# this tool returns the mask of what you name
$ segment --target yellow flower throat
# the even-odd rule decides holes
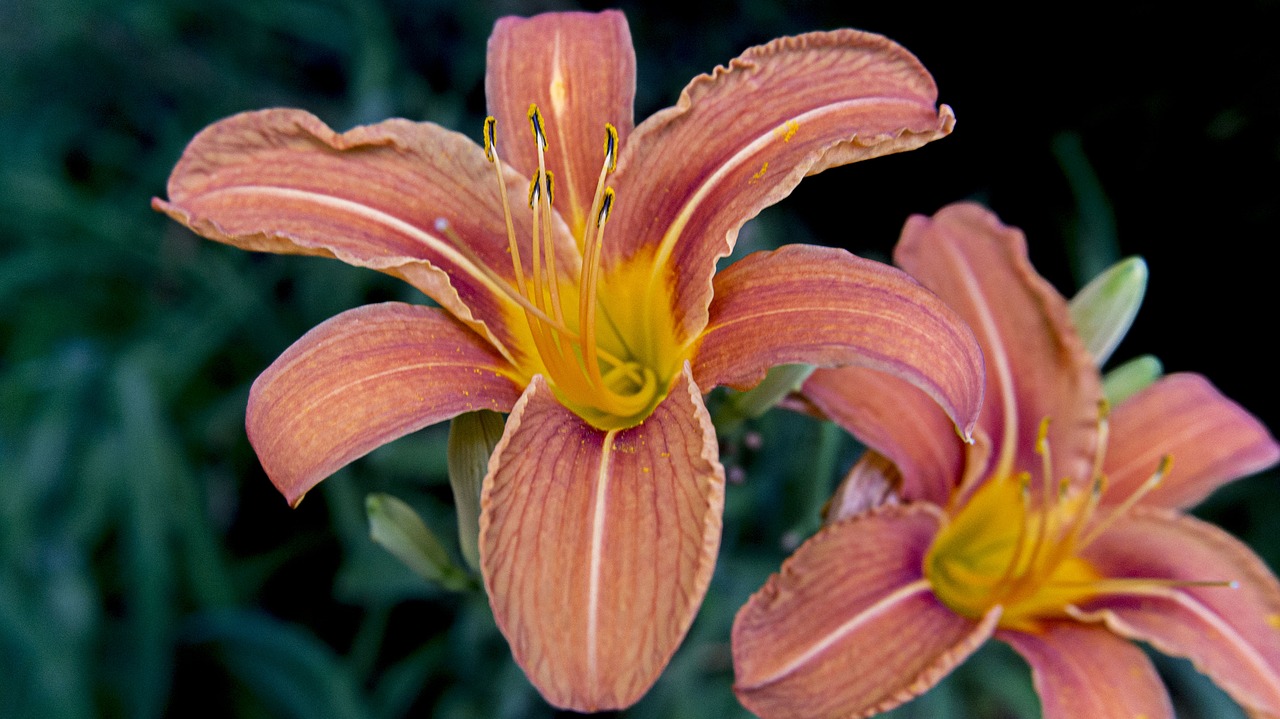
[[[685,357],[682,345],[677,341],[668,288],[651,288],[651,257],[635,257],[603,272],[601,259],[604,230],[615,200],[614,190],[605,181],[617,166],[618,134],[612,124],[605,125],[604,159],[586,221],[573,232],[582,257],[578,278],[565,277],[564,264],[557,261],[553,224],[554,175],[546,169],[547,141],[542,117],[536,105],[530,105],[528,116],[537,150],[538,168],[529,186],[528,202],[532,215],[530,271],[527,277],[506,193],[502,165],[496,146],[495,117],[487,117],[484,127],[484,151],[493,166],[503,206],[515,282],[501,284],[522,315],[512,321],[523,346],[518,368],[528,378],[542,373],[561,403],[598,429],[611,430],[633,426],[643,421],[666,395]]]
[[[1068,610],[1102,594],[1143,594],[1159,588],[1192,584],[1225,585],[1221,582],[1177,582],[1157,579],[1104,577],[1080,554],[1162,480],[1170,468],[1171,457],[1164,457],[1155,473],[1137,490],[1102,516],[1097,511],[1107,483],[1101,472],[1102,455],[1106,445],[1105,403],[1099,421],[1099,448],[1094,460],[1093,481],[1084,487],[1065,479],[1056,483],[1052,479],[1047,437],[1048,419],[1041,423],[1035,449],[1043,461],[1041,486],[1033,489],[1030,473],[997,473],[982,484],[937,535],[924,560],[924,573],[937,597],[960,615],[979,618],[996,605],[1002,605],[1000,628],[1033,631],[1041,620],[1068,617]]]

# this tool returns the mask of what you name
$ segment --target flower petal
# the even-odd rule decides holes
[[[480,541],[485,583],[497,623],[508,640],[516,660],[550,704],[583,712],[630,706],[652,685],[686,632],[707,589],[719,544],[724,479],[711,420],[687,368],[668,396],[642,424],[626,430],[598,431],[559,404],[541,376],[536,376],[510,416],[503,439],[496,448],[483,492]]]
[[[538,167],[536,148],[527,114],[530,104],[536,103],[543,114],[548,145],[545,162],[556,178],[558,205],[576,236],[581,238],[604,159],[605,123],[614,124],[621,142],[631,133],[636,82],[636,62],[627,20],[620,11],[609,10],[597,14],[577,12],[547,13],[530,18],[504,17],[497,21],[489,41],[485,88],[489,110],[497,120],[497,135],[503,159],[529,178]]]
[[[1075,719],[1082,716],[1094,719],[1174,718],[1168,695],[1150,660],[1137,646],[1102,629],[1065,622],[1054,622],[1047,625],[1043,633],[1000,631],[996,637],[1010,644],[1031,665],[1035,688],[1041,698],[1043,719]]]
[[[1246,709],[1269,716],[1280,716],[1280,582],[1247,546],[1211,524],[1167,510],[1141,507],[1108,530],[1088,548],[1085,556],[1105,576],[1189,581],[1232,580],[1237,586],[1186,586],[1160,589],[1137,597],[1104,597],[1084,608],[1081,618],[1105,622],[1115,633],[1148,643],[1168,655],[1186,657]]]
[[[395,119],[337,134],[317,118],[300,110],[274,109],[236,115],[207,127],[190,142],[168,181],[169,201],[153,200],[153,205],[205,237],[249,250],[336,257],[346,263],[388,272],[406,279],[513,357],[516,344],[504,320],[517,310],[506,294],[515,273],[508,252],[507,232],[496,177],[480,148],[466,137],[432,124]],[[526,207],[527,181],[510,172],[505,180],[514,210]],[[515,218],[517,237],[529,237],[530,213],[516,211]],[[461,247],[437,228],[438,219],[447,222]],[[576,250],[565,250],[565,262],[576,262]],[[560,227],[561,242],[568,243],[567,228]]]
[[[461,413],[481,409],[508,411],[519,395],[519,387],[508,377],[512,368],[489,344],[440,309],[397,303],[364,306],[344,312],[315,327],[286,350],[251,386],[246,419],[247,434],[268,476],[290,504],[295,506],[314,485],[347,463],[396,438]]]
[[[986,359],[987,387],[980,424],[996,445],[994,474],[1038,470],[1042,461],[1035,453],[1037,428],[1043,419],[1050,418],[1049,440],[1055,465],[1053,475],[1089,482],[1096,442],[1101,390],[1098,369],[1073,329],[1065,299],[1029,264],[1024,236],[1018,229],[1004,226],[992,212],[972,202],[948,205],[930,218],[916,215],[908,220],[895,251],[895,262],[956,310],[974,330]]]
[[[899,504],[903,498],[903,477],[897,466],[870,447],[859,459],[838,486],[824,509],[824,522],[829,524],[870,511],[881,506]]]
[[[761,717],[863,717],[894,707],[929,689],[990,637],[998,619],[999,608],[979,622],[957,615],[935,598],[922,574],[923,557],[942,520],[935,506],[922,504],[883,507],[868,514],[826,527],[803,545],[737,613],[732,635],[737,695],[744,706]]]
[[[982,394],[982,356],[970,330],[949,308],[902,273],[886,265],[858,258],[842,250],[793,244],[775,251],[752,254],[717,274],[710,318],[693,363],[698,386],[709,388],[723,384],[745,389],[760,381],[769,367],[779,364],[804,363],[825,366],[856,365],[886,372],[912,383],[939,404],[952,421],[966,432],[974,426]]]
[[[905,381],[889,374],[860,367],[816,370],[800,391],[823,413],[893,464],[901,474],[902,484],[900,494],[905,501],[925,500],[944,506],[965,467],[964,442],[956,435],[951,422],[931,398]],[[850,516],[846,511],[833,512],[833,516]],[[849,479],[838,490],[842,495]]]
[[[618,194],[605,258],[610,265],[643,252],[652,254],[655,279],[674,280],[677,318],[685,338],[695,336],[705,323],[716,259],[730,254],[741,224],[790,193],[801,178],[835,166],[918,147],[949,133],[955,119],[948,108],[937,110],[937,89],[930,75],[908,51],[884,37],[846,29],[782,38],[748,50],[728,65],[691,81],[675,106],[657,113],[639,126],[624,150],[614,182]]]
[[[1154,473],[1164,455],[1173,456],[1173,467],[1162,483],[1142,498],[1143,505],[1183,508],[1195,505],[1224,483],[1264,470],[1280,459],[1280,446],[1263,425],[1239,405],[1221,394],[1208,380],[1198,374],[1170,374],[1116,407],[1111,416],[1111,437],[1103,470],[1110,481],[1102,502],[1119,503],[1135,491]]]

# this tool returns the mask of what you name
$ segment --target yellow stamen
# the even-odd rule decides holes
[[[541,114],[536,104],[530,104],[528,116],[535,141],[538,159],[538,170],[533,182],[536,191],[531,189],[530,200],[534,213],[533,231],[534,238],[535,269],[540,255],[544,253],[547,277],[546,282],[553,314],[559,323],[563,324],[563,310],[560,300],[558,267],[556,262],[552,229],[551,207],[553,188],[553,177],[546,167],[545,152],[548,147]],[[561,353],[565,351],[561,338],[557,337],[555,343],[557,351]],[[537,289],[539,301],[542,300],[541,289]],[[535,285],[539,285],[539,278],[535,276]]]
[[[510,251],[513,262],[518,293],[523,297],[529,291],[525,281],[519,247],[516,237],[502,170],[502,164],[498,154],[496,143],[496,117],[488,116],[484,123],[484,148],[486,157],[494,167],[499,193],[502,203]]]
[[[1080,543],[1077,552],[1084,549],[1141,501],[1144,496],[1161,484],[1170,471],[1172,464],[1172,455],[1164,455],[1161,459],[1156,471],[1099,523],[1093,526]]]
[[[596,216],[594,239],[586,244],[589,249],[587,258],[584,258],[582,292],[580,296],[580,324],[584,337],[585,359],[589,376],[598,384],[603,386],[595,343],[596,339],[595,319],[599,264],[605,224],[614,200],[614,192],[612,188],[606,188],[603,198],[599,202],[600,208]]]
[[[445,218],[437,218],[435,228],[453,242],[461,252],[486,274],[495,285],[503,290],[504,294],[519,305],[526,313],[531,315],[538,320],[551,326],[571,339],[578,340],[578,335],[562,325],[556,326],[555,321],[538,308],[533,306],[527,298],[506,284],[506,280],[495,273],[489,268],[474,254]]]
[[[604,227],[614,199],[613,189],[605,187],[605,179],[616,167],[617,130],[613,125],[606,123],[605,155],[588,216],[595,218],[593,237],[589,239],[584,231],[583,259],[580,277],[579,326],[584,336],[584,360],[589,378],[599,386],[603,386],[595,344],[596,339],[595,322],[598,276]]]

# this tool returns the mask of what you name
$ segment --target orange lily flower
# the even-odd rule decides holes
[[[719,543],[725,479],[703,394],[718,385],[749,388],[777,363],[858,364],[888,372],[926,390],[966,432],[981,405],[981,357],[976,341],[957,315],[903,273],[835,250],[798,245],[747,257],[713,278],[716,261],[729,254],[742,223],[789,193],[802,177],[836,165],[917,147],[949,133],[954,121],[925,69],[906,50],[879,36],[845,30],[775,40],[690,83],[677,104],[633,128],[635,57],[623,14],[553,13],[498,21],[489,44],[486,86],[490,112],[480,144],[436,125],[395,119],[338,134],[304,111],[278,109],[233,116],[202,131],[187,148],[156,207],[209,239],[252,250],[327,256],[401,277],[435,300],[441,308],[389,303],[356,308],[320,324],[291,347],[253,384],[247,414],[247,433],[270,478],[291,504],[339,467],[399,436],[468,411],[486,409],[511,413],[483,483],[479,541],[482,573],[497,623],[526,674],[551,704],[586,711],[631,705],[652,685],[684,635],[707,589]]]
[[[894,260],[968,319],[982,344],[987,362],[987,392],[973,446],[959,442],[943,417],[911,386],[855,368],[816,371],[802,389],[813,406],[863,439],[870,448],[836,493],[825,528],[806,542],[738,613],[732,634],[739,700],[762,717],[866,717],[898,705],[929,689],[992,635],[1012,645],[1030,664],[1045,717],[1172,718],[1169,698],[1145,653],[1128,640],[1143,641],[1168,654],[1189,658],[1243,706],[1262,716],[1280,716],[1280,584],[1256,555],[1226,532],[1181,512],[1230,480],[1267,468],[1280,457],[1280,446],[1257,420],[1196,374],[1170,374],[1106,412],[1097,365],[1077,335],[1064,300],[1029,264],[1023,236],[978,205],[960,204],[907,221]]]

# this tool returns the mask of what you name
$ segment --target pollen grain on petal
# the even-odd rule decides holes
[[[789,142],[795,135],[799,129],[800,125],[799,120],[791,119],[786,122],[775,129],[775,135],[781,138],[784,143]]]

